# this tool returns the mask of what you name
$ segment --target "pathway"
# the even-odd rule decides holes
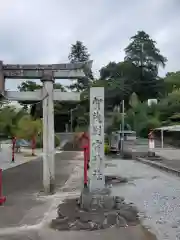
[[[42,162],[40,159],[23,164],[16,168],[9,169],[3,172],[4,174],[4,183],[6,187],[5,191],[8,196],[8,200],[4,207],[0,208],[0,240],[48,240],[50,239],[55,240],[63,240],[67,239],[72,240],[81,240],[86,239],[103,240],[110,239],[115,240],[119,239],[128,240],[155,240],[154,236],[148,233],[140,225],[136,226],[130,226],[126,228],[114,229],[107,229],[103,231],[85,232],[81,231],[71,232],[62,232],[51,230],[49,227],[49,222],[57,216],[57,206],[61,203],[64,198],[71,197],[78,197],[82,187],[83,165],[83,156],[82,152],[64,152],[60,154],[56,154],[56,180],[61,191],[58,191],[55,195],[49,196],[37,195],[38,191],[41,185],[41,177]]]
[[[30,161],[17,167],[11,168],[3,171],[3,192],[7,199],[6,203],[0,207],[0,233],[2,228],[13,227],[25,225],[32,225],[40,221],[49,207],[52,201],[46,201],[50,198],[43,197],[41,192],[42,188],[42,160],[43,159],[39,158],[34,161]],[[76,165],[76,161],[81,157],[78,153],[70,153],[62,154],[60,153],[55,155],[55,168],[56,188],[58,189],[62,187],[69,177],[71,173]]]
[[[140,210],[140,214],[144,224],[151,228],[154,233],[155,233],[159,240],[163,240],[180,239],[180,209],[179,205],[180,201],[180,182],[178,177],[172,175],[153,168],[148,165],[143,164],[133,160],[123,160],[119,159],[115,160],[110,159],[110,163],[116,166],[106,168],[106,173],[113,173],[125,177],[129,178],[129,183],[119,186],[118,185],[112,189],[112,193],[117,194],[121,196],[123,195],[128,202],[133,202],[138,208]]]

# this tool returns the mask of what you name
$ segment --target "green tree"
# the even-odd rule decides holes
[[[158,103],[158,109],[160,113],[160,119],[163,125],[167,125],[172,124],[171,120],[175,121],[175,116],[177,117],[180,112],[180,90],[175,90],[171,93],[170,93]],[[178,118],[179,120],[179,117]]]
[[[18,121],[26,114],[24,110],[23,109],[19,110],[14,106],[8,105],[6,105],[0,108],[0,134],[5,136],[8,137],[8,136],[13,137],[11,136],[16,135]]]
[[[124,99],[125,101],[125,105],[128,106],[129,99],[132,93],[136,90],[135,88],[135,84],[134,84],[138,78],[138,68],[133,64],[129,61],[123,61],[125,62],[114,63],[116,62],[111,62],[100,70],[100,79],[103,83],[104,80],[105,93],[106,103],[107,108],[112,109],[115,105],[119,105],[122,100]]]
[[[30,108],[31,116],[35,116],[33,117],[37,118],[41,116],[42,116],[42,102],[37,103],[26,101],[24,102],[20,102],[20,103],[26,111],[28,108],[28,104],[30,104]],[[24,81],[26,82],[22,82],[18,87],[19,91],[33,91],[37,90],[42,89],[42,85],[35,83],[37,82],[29,81]],[[54,104],[54,108],[55,114],[57,114],[62,110],[63,106],[63,104],[57,101],[55,101]],[[61,84],[59,83],[54,83],[54,89],[60,89],[62,92],[66,92],[66,88]]]
[[[169,72],[167,73],[165,78],[164,79],[166,91],[167,94],[170,93],[175,90],[179,90],[180,88],[180,71],[176,71],[178,72]]]
[[[40,119],[34,120],[32,119],[30,115],[25,115],[18,121],[17,128],[16,136],[19,138],[24,139],[30,140],[34,137],[37,137],[38,134],[42,132],[42,121]]]
[[[156,47],[156,42],[152,39],[151,39],[149,35],[143,31],[138,31],[136,35],[132,37],[131,36],[131,41],[129,45],[125,48],[125,55],[126,53],[125,59],[132,62],[134,64],[139,67],[143,67],[145,69],[143,70],[154,71],[156,70],[156,73],[158,73],[158,68],[160,64],[163,67],[165,67],[165,62],[166,64],[167,60],[164,56],[160,54],[160,50]]]
[[[80,41],[76,41],[76,43],[74,44],[72,44],[70,53],[68,57],[71,63],[82,62],[90,60],[90,55],[86,46]],[[77,79],[77,82],[70,85],[70,89],[73,90],[75,90],[79,92],[82,91],[87,88],[90,82],[93,77],[92,71],[91,70],[85,73],[86,77],[81,78]]]
[[[89,60],[90,54],[89,54],[86,46],[84,45],[83,44],[81,41],[76,41],[76,43],[74,44],[72,44],[71,49],[71,51],[68,58],[69,58],[69,59],[72,63],[79,62],[83,62]]]
[[[167,61],[167,59],[162,55],[161,55],[160,51],[156,46],[156,42],[152,39],[151,39],[149,35],[143,31],[138,31],[136,35],[132,37],[131,36],[131,41],[129,45],[125,48],[125,61],[129,61],[137,67],[138,71],[137,70],[138,75],[135,76],[134,83],[136,93],[140,96],[140,98],[144,100],[148,98],[153,98],[158,96],[160,91],[162,91],[163,86],[163,82],[158,76],[158,70],[159,66],[160,66],[164,67]]]
[[[21,83],[18,87],[18,89],[20,92],[33,91],[38,90],[42,88],[42,85],[40,85],[33,81],[27,80],[29,81],[25,81]],[[29,109],[28,108],[28,104],[31,104],[32,107],[33,102],[27,101],[20,101],[22,102],[18,102],[23,106],[24,111],[25,110]]]
[[[142,103],[140,102],[135,104],[126,112],[125,122],[129,124],[132,128],[132,129],[136,131],[139,136],[147,138],[150,129],[156,128],[161,126],[160,116],[157,105],[156,104],[149,106],[148,107],[147,102]]]
[[[29,81],[25,81],[21,83],[18,87],[18,90],[22,92],[23,91],[34,91],[42,88],[42,85],[40,85],[33,81],[27,80]]]

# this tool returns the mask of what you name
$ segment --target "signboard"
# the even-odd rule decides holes
[[[157,104],[157,99],[148,99],[148,106],[151,106],[153,104]]]
[[[102,190],[103,189],[105,185],[104,172],[104,88],[102,87],[95,87],[90,89],[90,191]]]

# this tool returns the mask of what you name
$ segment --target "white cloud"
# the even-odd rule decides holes
[[[76,1],[72,0],[33,0],[29,1],[19,0],[6,0],[1,3],[0,28],[1,35],[0,42],[0,58],[6,63],[54,63],[68,61],[68,56],[71,44],[80,39],[87,46],[92,58],[94,62],[93,70],[97,73],[99,69],[110,61],[121,61],[124,57],[123,49],[127,46],[130,37],[140,30],[146,31],[151,37],[157,41],[158,46],[162,52],[169,59],[165,71],[174,71],[180,69],[180,52],[179,48],[180,36],[179,26],[180,18],[179,12],[180,8],[179,0],[121,0],[93,0],[89,1],[85,0],[80,0]],[[17,84],[16,80],[8,81],[7,87],[12,89],[16,88]]]

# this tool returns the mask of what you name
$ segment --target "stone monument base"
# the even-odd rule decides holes
[[[155,152],[153,150],[149,150],[148,153],[148,157],[155,157]]]
[[[58,214],[57,218],[52,220],[51,227],[58,230],[86,230],[90,231],[94,230],[105,229],[111,227],[126,227],[130,225],[134,225],[139,224],[139,220],[136,208],[130,204],[126,204],[123,197],[111,197],[105,190],[102,194],[96,193],[89,193],[86,189],[81,195],[81,197],[77,199],[68,199],[58,206]]]
[[[87,211],[95,210],[98,211],[102,209],[111,210],[115,208],[116,204],[116,198],[112,196],[110,196],[110,189],[106,188],[100,191],[89,192],[89,190],[88,188],[84,188],[81,194],[79,203],[81,208]]]

